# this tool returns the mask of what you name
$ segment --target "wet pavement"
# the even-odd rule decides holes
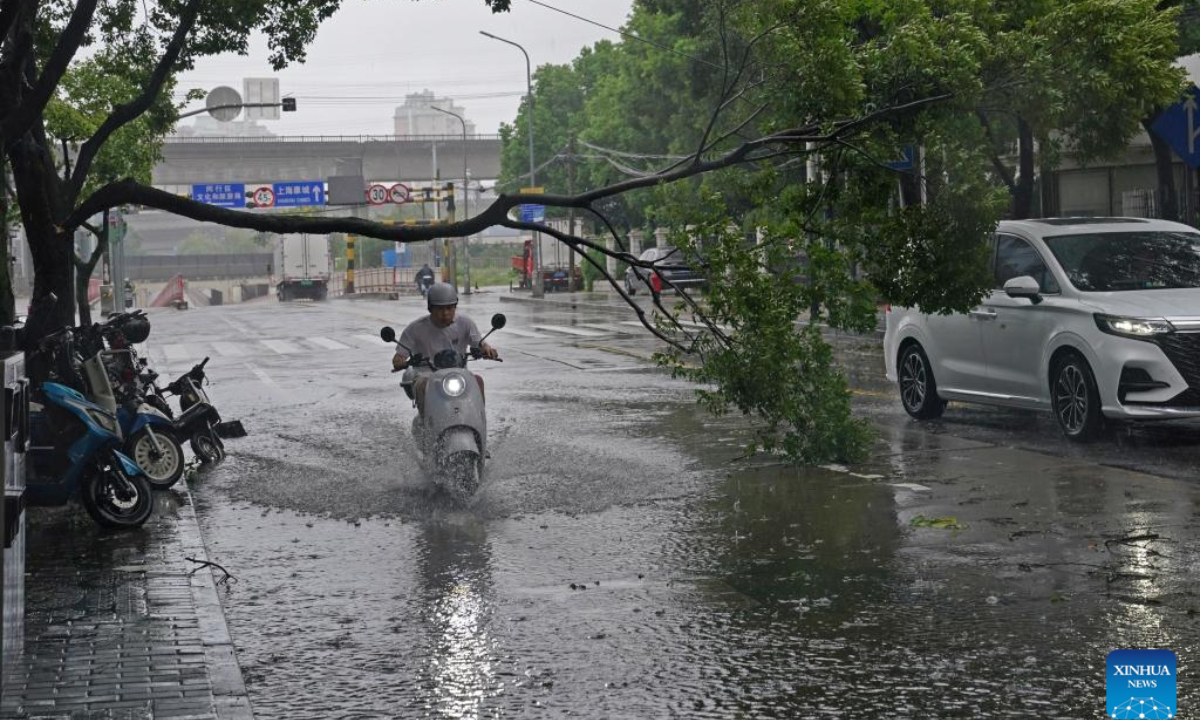
[[[876,454],[863,466],[798,469],[739,461],[743,421],[709,418],[692,404],[692,388],[644,365],[654,343],[610,312],[498,302],[496,294],[480,294],[460,306],[482,325],[493,310],[509,313],[509,328],[494,337],[506,363],[477,365],[488,384],[490,460],[480,495],[465,508],[436,493],[417,467],[407,430],[412,413],[388,370],[389,348],[374,338],[385,320],[398,327],[422,313],[414,301],[265,304],[155,314],[152,359],[167,377],[210,354],[211,395],[227,418],[242,418],[252,435],[229,443],[230,459],[195,482],[197,509],[210,555],[239,579],[220,594],[256,715],[261,718],[396,717],[1102,717],[1105,655],[1116,647],[1173,648],[1185,669],[1196,656],[1200,607],[1195,580],[1198,490],[1189,473],[1200,437],[1189,427],[1149,431],[1089,450],[1065,446],[1039,417],[953,407],[939,424],[910,423],[871,367],[875,360],[870,339],[842,338],[837,345],[859,387],[857,402],[882,431]],[[1200,693],[1186,675],[1179,681],[1181,708],[1195,707]]]
[[[193,508],[186,492],[175,490],[156,494],[155,515],[139,530],[120,533],[101,531],[79,506],[27,510],[26,605],[23,652],[5,680],[5,695],[0,701],[0,717],[65,720],[149,720],[175,718],[198,720],[248,720],[252,715],[210,569],[187,559],[207,557]]]

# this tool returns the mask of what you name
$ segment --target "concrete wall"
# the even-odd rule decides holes
[[[134,281],[165,281],[179,273],[189,280],[213,278],[250,278],[268,275],[273,258],[271,253],[253,253],[249,254],[204,254],[190,255],[126,256],[127,275]]]

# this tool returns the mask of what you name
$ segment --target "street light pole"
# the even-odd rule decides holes
[[[462,189],[463,220],[469,219],[469,202],[467,168],[467,126],[464,118],[459,114],[431,105],[431,109],[454,117],[459,120],[462,125],[463,180]],[[464,295],[471,295],[469,236],[463,236],[463,245],[465,260],[465,272]]]
[[[534,151],[534,101],[531,78],[531,64],[529,56],[525,49],[518,43],[497,36],[481,30],[480,34],[516,47],[522,52],[526,59],[527,71],[528,136],[529,152],[529,187],[536,187]],[[539,298],[544,296],[542,272],[541,247],[540,233],[534,232],[533,249],[535,271],[532,286],[532,296]]]

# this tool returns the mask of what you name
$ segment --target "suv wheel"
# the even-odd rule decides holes
[[[933,419],[942,416],[947,403],[937,395],[937,388],[929,360],[920,345],[914,343],[905,347],[901,353],[898,364],[898,378],[902,403],[908,415],[921,420]]]
[[[1051,388],[1052,407],[1062,432],[1070,441],[1085,442],[1094,440],[1101,434],[1105,426],[1098,389],[1090,365],[1080,356],[1074,353],[1060,360],[1052,369]]]

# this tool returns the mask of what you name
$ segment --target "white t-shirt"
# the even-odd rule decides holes
[[[400,343],[412,351],[431,359],[440,351],[450,349],[460,354],[466,354],[470,347],[477,347],[481,341],[481,335],[475,323],[466,315],[457,314],[454,321],[444,328],[437,327],[428,315],[409,324],[400,336]]]

